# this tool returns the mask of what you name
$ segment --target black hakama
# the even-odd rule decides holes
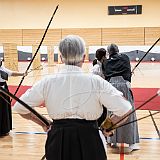
[[[4,136],[8,134],[12,128],[12,120],[11,105],[10,98],[2,93],[0,91],[0,136]],[[6,82],[0,82],[0,86],[1,86],[7,90],[8,90],[8,86],[7,86]]]
[[[46,143],[45,149],[46,157],[47,160],[105,160],[107,159],[103,143],[101,138],[100,137],[96,121],[91,121],[76,119],[64,119],[60,120],[55,120],[53,121],[53,125],[48,133],[48,137]]]

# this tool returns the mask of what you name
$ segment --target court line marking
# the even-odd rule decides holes
[[[19,134],[47,134],[47,132],[37,132],[29,131],[31,132],[25,131],[27,132],[23,131],[17,131],[12,133]],[[160,140],[160,138],[146,137],[140,137],[140,139],[145,140]]]
[[[19,134],[47,134],[47,132],[39,132],[29,131],[31,132],[25,131],[17,131],[12,133]],[[140,137],[140,139],[145,140],[160,140],[160,138],[146,137]]]
[[[121,143],[120,150],[120,160],[124,160],[124,143]]]

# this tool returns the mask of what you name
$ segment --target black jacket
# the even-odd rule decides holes
[[[131,68],[130,61],[128,56],[124,54],[113,54],[115,55],[111,55],[109,59],[104,60],[103,64],[102,65],[103,74],[104,74],[106,80],[109,81],[111,77],[120,76],[121,76],[126,80],[130,82],[131,82]]]

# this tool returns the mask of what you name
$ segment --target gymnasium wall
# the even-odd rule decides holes
[[[115,43],[120,46],[137,46],[152,45],[160,36],[160,22],[158,16],[160,13],[159,7],[160,5],[160,0],[142,0],[144,1],[138,0],[88,0],[62,0],[64,1],[56,0],[0,0],[0,14],[3,16],[0,16],[1,23],[0,24],[0,43],[1,47],[5,43],[13,43],[19,46],[33,46],[39,44],[45,29],[54,10],[57,4],[59,4],[59,8],[48,31],[43,43],[44,46],[57,46],[60,39],[69,34],[75,34],[79,35],[83,37],[86,43],[87,49],[90,46],[105,46],[111,43]],[[119,15],[109,16],[107,7],[110,5],[142,5],[142,14],[138,15]],[[160,41],[159,43],[156,45],[160,45]]]
[[[111,43],[115,43],[118,45],[128,45],[126,46],[135,45],[152,45],[160,36],[160,27],[131,27],[129,28],[74,28],[49,29],[43,43],[43,45],[50,46],[50,45],[54,46],[58,45],[60,39],[69,34],[76,34],[84,38],[85,42],[86,42],[86,46],[96,46],[107,45]],[[0,29],[0,45],[2,45],[5,43],[14,43],[18,45],[19,46],[24,46],[37,45],[39,44],[41,39],[44,32],[44,29]],[[157,44],[160,45],[160,42]]]
[[[160,0],[0,0],[0,29],[41,29],[45,28],[57,4],[59,4],[59,8],[57,12],[53,22],[50,28],[113,28],[136,27],[160,27],[159,15],[160,15]],[[108,11],[107,9],[108,5],[142,5],[142,15],[124,15],[108,16]]]
[[[119,45],[150,45],[154,43],[156,39],[160,37],[160,22],[158,16],[160,13],[159,7],[160,5],[160,1],[156,0],[142,0],[144,1],[138,0],[93,0],[62,0],[64,1],[56,0],[0,0],[0,44],[5,43],[15,43],[18,45],[38,45],[40,40],[52,14],[57,4],[59,4],[59,8],[54,18],[43,44],[46,45],[57,45],[61,38],[68,34],[77,34],[81,36],[85,39],[87,46],[94,45],[106,45],[113,42]],[[107,16],[107,6],[110,5],[134,5],[132,4],[142,5],[142,15],[121,15]]]

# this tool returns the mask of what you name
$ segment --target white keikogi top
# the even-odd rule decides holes
[[[101,62],[97,60],[97,64],[94,65],[90,71],[91,71],[91,73],[98,75],[102,77],[104,77],[102,70],[102,63]]]
[[[76,66],[69,65],[65,65],[63,69],[58,73],[44,78],[37,83],[30,89],[26,93],[22,95],[20,99],[22,100],[32,107],[38,106],[44,103],[48,111],[49,116],[54,119],[76,118],[90,120],[95,120],[99,118],[102,113],[102,104],[107,107],[107,109],[111,111],[116,115],[121,116],[127,112],[132,108],[129,102],[122,97],[122,93],[116,89],[108,82],[99,76],[83,72],[81,68]],[[30,112],[17,102],[14,106],[14,110],[21,114],[26,114]]]
[[[1,65],[0,70],[1,70],[7,73],[9,77],[10,76],[12,75],[12,71],[2,66]],[[5,82],[5,80],[1,78],[1,74],[0,76],[0,82]]]

